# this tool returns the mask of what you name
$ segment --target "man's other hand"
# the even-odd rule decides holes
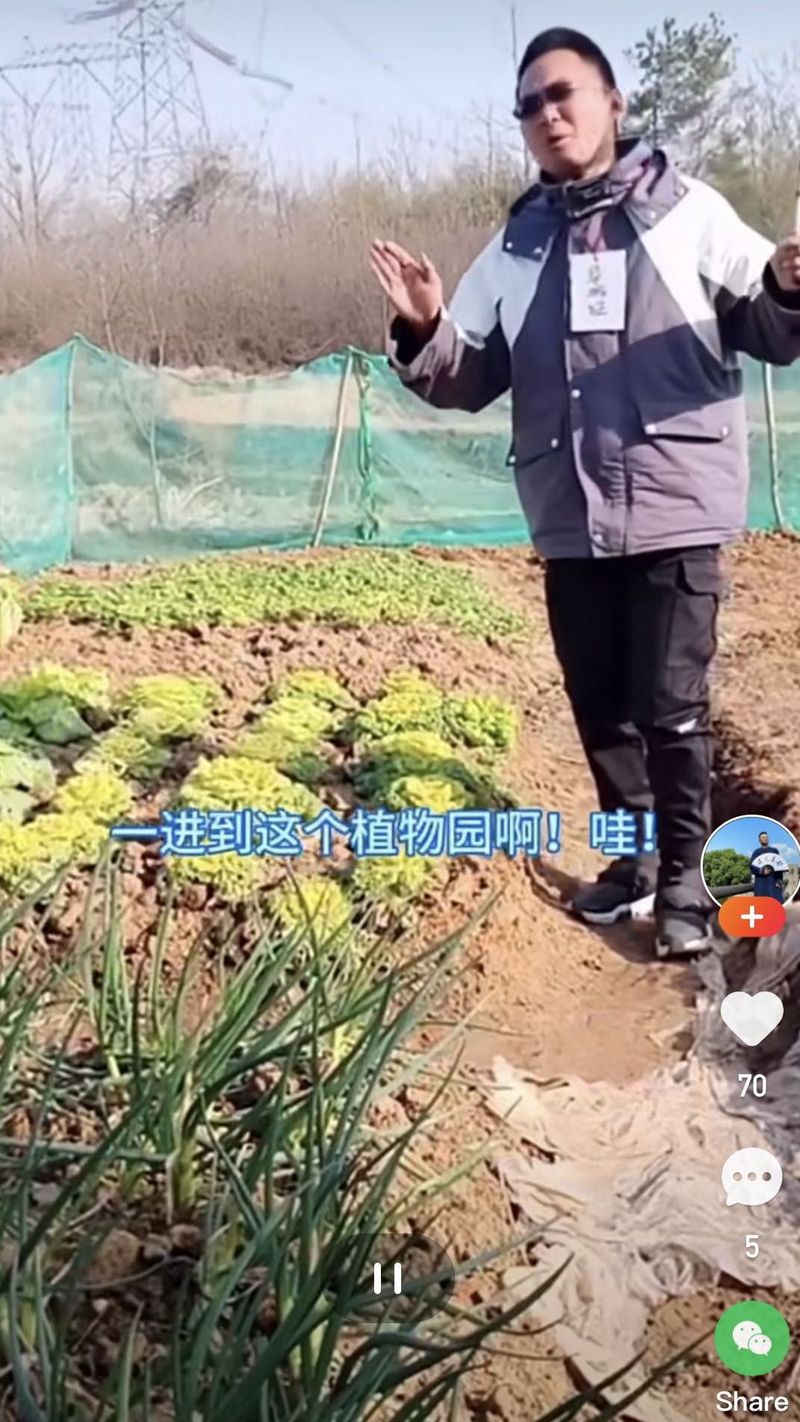
[[[777,282],[781,289],[790,292],[800,292],[800,234],[794,234],[781,241],[771,259],[771,265]]]

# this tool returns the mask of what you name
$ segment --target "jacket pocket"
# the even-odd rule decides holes
[[[673,401],[669,404],[648,401],[638,403],[638,413],[642,431],[648,438],[700,443],[720,443],[732,433],[730,423],[721,415],[716,412],[713,405],[698,409],[676,409]]]
[[[565,440],[565,419],[563,413],[555,414],[551,412],[531,422],[531,428],[521,435],[515,436],[506,460],[506,465],[520,468],[529,466],[548,454],[552,454],[563,448]]]

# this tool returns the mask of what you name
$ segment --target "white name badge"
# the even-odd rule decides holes
[[[617,331],[625,329],[626,287],[626,253],[622,249],[593,253],[570,254],[570,295],[571,329],[575,333],[591,331]]]

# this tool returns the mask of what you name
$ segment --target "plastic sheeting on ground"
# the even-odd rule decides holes
[[[558,1345],[581,1377],[594,1385],[631,1362],[641,1350],[648,1319],[657,1306],[718,1283],[723,1275],[737,1281],[744,1294],[757,1287],[792,1292],[800,1287],[800,924],[754,947],[744,940],[723,957],[711,956],[699,966],[705,981],[698,994],[695,1045],[685,1061],[624,1088],[574,1079],[542,1086],[497,1058],[490,1106],[517,1134],[520,1146],[495,1163],[524,1220],[545,1231],[533,1267],[507,1271],[507,1287],[525,1292],[571,1259],[557,1283],[535,1305],[536,1322],[553,1326]],[[779,1159],[784,1173],[783,1188],[767,1206],[727,1206],[720,1172],[729,1155],[744,1146],[761,1146]],[[722,1025],[718,1007],[728,991],[778,991],[786,1003],[783,1023],[762,1047],[748,1050]],[[640,1397],[623,1415],[642,1422],[693,1422],[674,1410],[667,1393],[656,1388]],[[738,1073],[766,1071],[769,1085],[767,1097],[743,1096]],[[605,1393],[613,1401],[628,1395],[645,1376],[643,1365]],[[750,1260],[745,1251],[745,1234],[759,1232],[759,1256]]]

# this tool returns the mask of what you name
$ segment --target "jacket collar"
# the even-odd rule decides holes
[[[610,170],[599,178],[561,183],[542,171],[536,183],[522,194],[510,207],[504,237],[504,249],[519,255],[542,255],[545,243],[567,222],[588,216],[593,212],[625,203],[640,227],[649,228],[671,210],[687,190],[663,150],[655,149],[643,139],[629,138],[617,141],[615,162]]]
[[[560,182],[544,170],[540,173],[539,186],[547,204],[566,214],[570,218],[579,218],[605,207],[615,206],[626,197],[651,166],[654,156],[653,150],[645,140],[632,138],[617,140],[615,162],[606,173],[596,177],[574,181]]]

